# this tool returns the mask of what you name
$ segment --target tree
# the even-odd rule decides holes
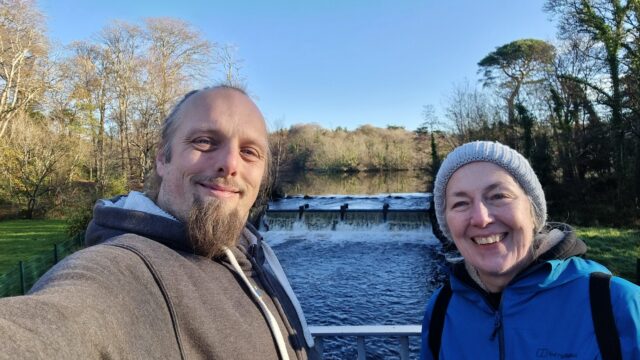
[[[429,130],[430,136],[430,149],[431,159],[430,174],[432,179],[435,179],[439,168],[441,163],[440,155],[438,153],[437,145],[436,140],[434,134],[436,126],[440,125],[440,122],[436,113],[434,105],[424,105],[422,114],[424,121],[421,127]]]
[[[206,78],[213,61],[211,56],[215,45],[205,39],[189,24],[181,20],[170,18],[149,18],[145,20],[146,27],[144,35],[148,42],[147,61],[147,73],[146,80],[149,85],[148,89],[152,94],[159,112],[157,122],[160,123],[168,114],[171,104],[187,91],[193,82],[198,82]]]
[[[71,96],[75,104],[84,115],[91,134],[93,149],[92,154],[93,164],[89,165],[90,175],[94,173],[97,186],[96,198],[101,197],[107,182],[106,173],[105,148],[105,129],[107,121],[107,107],[111,100],[110,85],[110,77],[107,52],[104,46],[83,42],[75,42],[70,45],[73,55],[68,61],[71,69],[68,80],[73,88]]]
[[[228,85],[244,88],[246,84],[246,79],[239,73],[242,68],[242,64],[243,60],[237,57],[238,48],[233,45],[227,44],[218,49],[216,59],[217,65],[220,67],[223,74],[223,78],[221,82]]]
[[[32,219],[37,209],[43,208],[41,204],[43,200],[52,198],[55,192],[68,182],[72,169],[75,165],[74,156],[74,142],[63,134],[55,133],[43,126],[28,121],[24,121],[20,124],[20,128],[9,141],[2,144],[0,155],[4,168],[5,186],[9,187],[9,191],[24,208],[26,217]]]
[[[519,124],[523,130],[523,135],[522,139],[523,143],[523,149],[522,153],[526,158],[531,159],[533,152],[533,127],[535,120],[533,116],[525,106],[521,103],[516,103],[517,120]]]
[[[566,39],[584,35],[593,40],[598,45],[602,47],[604,56],[601,60],[607,67],[608,82],[603,82],[596,79],[575,78],[567,77],[573,81],[584,84],[597,93],[604,99],[603,103],[611,109],[611,129],[615,146],[614,159],[613,163],[617,180],[617,196],[621,202],[626,171],[625,136],[627,129],[624,123],[621,75],[624,71],[622,59],[625,53],[629,51],[630,47],[628,40],[638,36],[638,0],[547,0],[544,9],[560,17],[560,37]]]
[[[453,126],[453,132],[457,135],[459,144],[465,143],[477,139],[490,139],[491,135],[488,130],[491,124],[500,120],[496,115],[495,108],[487,94],[472,86],[466,81],[455,85],[448,97],[445,112],[445,116]]]
[[[139,181],[143,182],[153,167],[156,141],[162,123],[167,116],[173,104],[196,83],[206,79],[213,63],[212,56],[214,44],[202,38],[201,34],[184,21],[171,18],[146,18],[142,36],[146,41],[141,46],[141,56],[142,68],[138,69],[141,73],[142,85],[137,94],[137,101],[133,104],[135,112],[132,143],[135,154],[136,168]]]
[[[112,79],[110,83],[114,95],[115,103],[113,116],[117,125],[120,149],[121,172],[124,179],[131,180],[132,176],[130,131],[131,119],[131,106],[137,93],[141,88],[141,73],[140,69],[142,65],[141,52],[142,31],[138,26],[116,21],[102,30],[100,36],[105,48],[109,73]]]
[[[35,8],[35,1],[29,0],[2,0],[0,4],[0,139],[6,135],[18,113],[27,109],[44,90],[44,82],[42,78],[44,64],[46,60],[48,44],[44,34],[42,14]]]
[[[554,59],[555,49],[552,45],[542,40],[530,39],[521,39],[501,46],[483,58],[478,64],[483,74],[483,85],[488,86],[497,86],[506,92],[505,97],[508,113],[508,120],[510,125],[514,124],[516,120],[515,106],[523,86],[541,82],[544,78],[543,74],[547,72]]]

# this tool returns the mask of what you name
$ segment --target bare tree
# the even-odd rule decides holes
[[[44,35],[42,14],[35,8],[35,1],[29,0],[1,0],[0,5],[0,138],[4,137],[18,112],[27,108],[44,90],[44,83],[41,77],[42,62],[46,61],[47,49],[47,41]]]
[[[100,37],[106,49],[108,69],[112,80],[110,84],[113,91],[115,102],[113,116],[117,125],[120,150],[121,170],[125,179],[131,179],[132,174],[131,161],[130,125],[130,108],[137,92],[140,90],[141,73],[140,68],[142,64],[141,52],[142,31],[138,26],[122,22],[115,22],[102,30]]]
[[[238,50],[237,46],[226,44],[217,50],[216,63],[221,69],[223,76],[222,82],[229,85],[244,88],[246,85],[246,81],[245,77],[241,75],[240,71],[242,68],[242,59],[238,58],[237,54]]]
[[[153,166],[153,156],[156,137],[162,122],[167,116],[171,106],[186,92],[197,83],[208,78],[213,62],[212,53],[215,47],[212,43],[203,38],[201,34],[184,21],[170,18],[150,18],[145,20],[143,56],[144,66],[142,70],[143,85],[138,93],[138,97],[135,107],[136,112],[132,144],[135,150],[140,182],[144,179]]]
[[[79,111],[83,112],[86,120],[86,126],[89,127],[93,146],[93,163],[89,169],[95,169],[95,179],[98,186],[98,196],[100,196],[107,180],[105,176],[105,130],[107,119],[107,106],[111,100],[110,85],[109,61],[106,47],[86,42],[73,42],[70,47],[74,54],[68,61],[70,70],[68,80],[72,85],[71,97]]]
[[[488,95],[469,83],[467,80],[454,86],[447,99],[447,104],[445,110],[445,116],[451,123],[454,129],[454,133],[459,137],[458,142],[463,143],[472,140],[477,133],[483,129],[488,127],[494,120],[495,109]]]

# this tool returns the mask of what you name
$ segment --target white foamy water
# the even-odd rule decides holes
[[[292,219],[288,230],[280,229],[261,232],[265,239],[274,249],[300,301],[310,325],[371,325],[376,324],[395,325],[420,324],[426,303],[432,292],[441,284],[445,277],[444,260],[439,242],[432,234],[430,225],[419,224],[415,229],[392,230],[388,223],[368,224],[362,226],[330,222],[316,230],[308,228],[308,222]],[[348,359],[356,357],[355,340],[346,338],[329,341],[325,344],[325,359]],[[368,355],[368,359],[380,359],[397,358],[397,339],[367,339],[367,348],[377,355]],[[411,339],[412,358],[418,358],[419,339]],[[421,200],[403,195],[402,199],[410,203],[425,202],[424,195]],[[356,206],[355,197],[349,197],[349,208]],[[334,204],[344,203],[344,198],[332,198]],[[362,198],[365,204],[372,204],[371,196]],[[309,207],[316,206],[311,199],[303,199],[310,202]],[[325,207],[329,202],[322,200]]]

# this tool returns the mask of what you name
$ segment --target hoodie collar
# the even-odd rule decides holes
[[[123,195],[108,199],[98,200],[94,209],[94,216],[87,229],[84,242],[89,246],[103,242],[115,236],[131,233],[150,238],[176,250],[194,254],[193,248],[189,240],[184,224],[158,206],[141,192],[133,191],[127,195]],[[250,264],[246,264],[241,260],[252,256],[260,265],[264,260],[260,245],[262,238],[254,227],[247,223],[241,234],[236,246],[232,248],[242,267],[250,268]]]

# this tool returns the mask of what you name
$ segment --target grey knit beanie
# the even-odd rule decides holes
[[[541,184],[526,158],[516,151],[507,146],[497,142],[483,141],[475,141],[459,146],[449,153],[441,165],[437,174],[434,185],[434,203],[437,220],[444,235],[451,241],[453,240],[445,218],[445,199],[446,189],[449,180],[455,171],[467,164],[480,161],[489,162],[501,167],[514,177],[517,182],[532,200],[535,213],[537,227],[534,232],[539,232],[544,226],[546,222],[546,200]]]

